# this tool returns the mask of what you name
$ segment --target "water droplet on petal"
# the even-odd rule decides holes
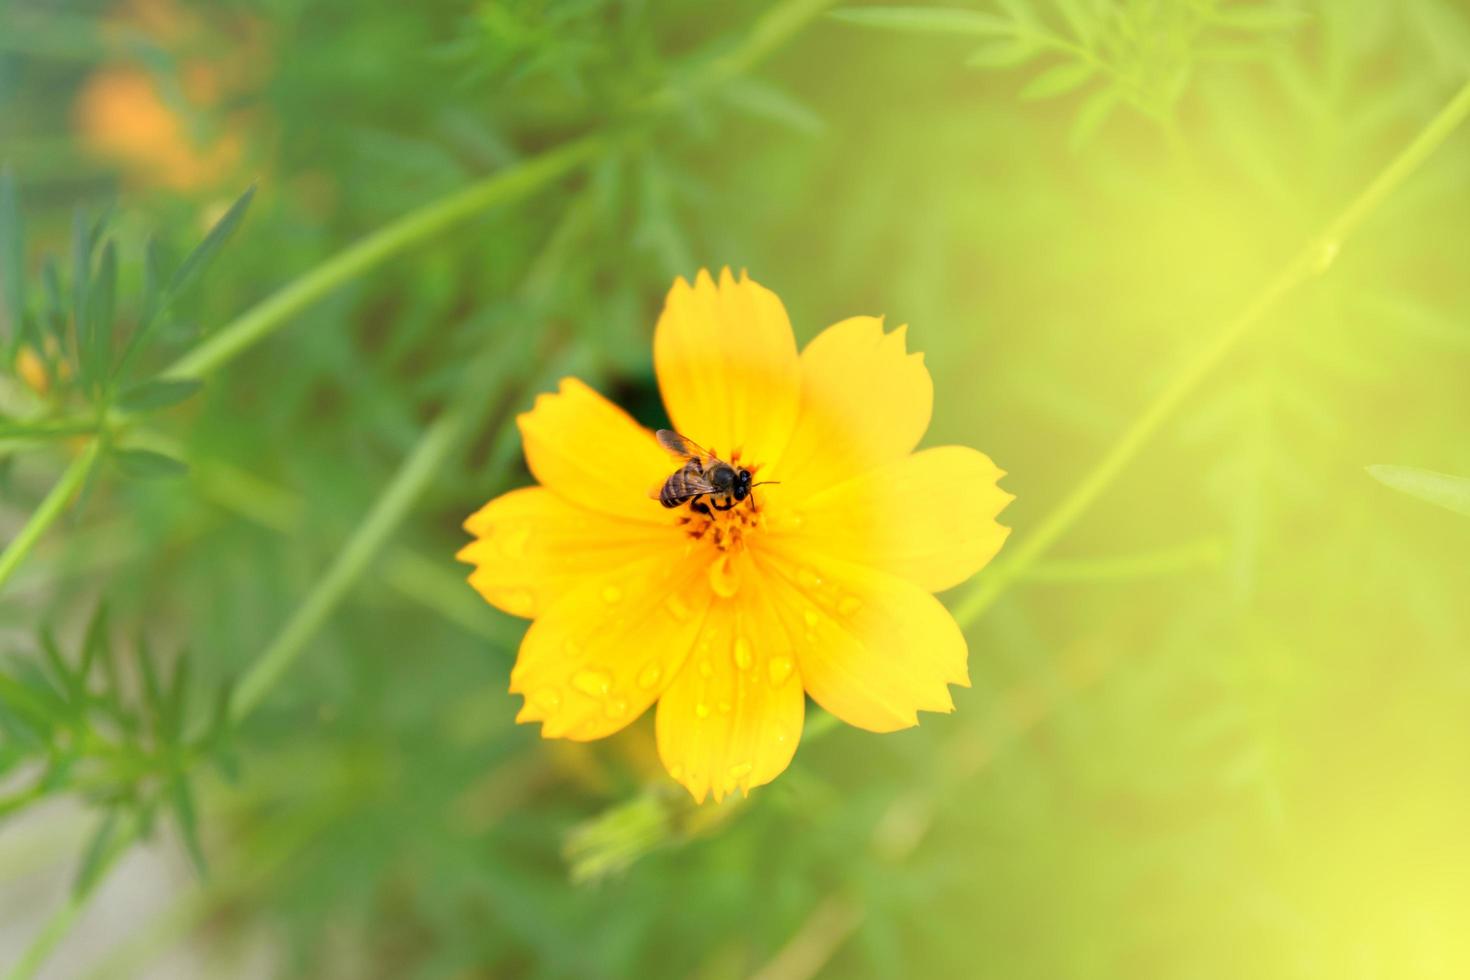
[[[614,719],[619,718],[626,714],[628,710],[628,705],[626,701],[622,699],[612,699],[607,702],[605,706],[605,712],[608,717]]]
[[[821,622],[821,616],[815,609],[807,608],[804,612],[804,620],[809,627],[815,627]]]
[[[723,553],[709,566],[708,577],[711,588],[719,597],[730,598],[738,592],[740,584],[740,574],[734,565],[729,559],[729,553]]]
[[[741,762],[730,767],[729,774],[731,780],[738,781],[750,775],[753,770],[753,765],[748,762]]]
[[[682,764],[675,763],[669,770],[671,777],[679,781],[684,776],[685,770]]]
[[[768,664],[769,677],[772,685],[778,687],[785,683],[794,672],[794,664],[791,658],[784,656],[777,656],[771,658]]]
[[[753,662],[753,657],[749,642],[742,636],[736,638],[733,647],[733,659],[738,669],[743,670],[749,669]]]
[[[820,587],[823,581],[822,577],[812,569],[808,568],[801,568],[798,573],[798,582],[803,588],[810,589],[814,589]]]
[[[678,620],[686,620],[690,614],[690,609],[678,594],[670,594],[665,601],[665,606],[672,616]]]
[[[537,706],[546,710],[551,711],[559,707],[562,701],[561,696],[555,688],[543,688],[533,694],[532,699]]]
[[[622,589],[615,585],[606,585],[602,591],[602,597],[608,604],[614,604],[620,601],[623,595]]]
[[[661,668],[658,663],[652,662],[645,666],[638,676],[637,681],[640,688],[647,689],[651,689],[656,685],[661,677]]]
[[[838,611],[845,616],[850,616],[859,610],[863,604],[856,596],[848,595],[842,598],[838,604]]]
[[[593,668],[578,670],[572,679],[572,683],[575,688],[588,696],[599,697],[606,695],[610,689],[612,681],[611,676],[604,671]]]
[[[718,705],[718,709],[721,714],[729,714],[733,708],[729,701],[721,701]]]
[[[710,709],[708,705],[702,702],[701,702],[696,705],[695,712],[696,716],[701,719],[707,718],[710,714]]]
[[[702,677],[708,678],[712,676],[713,672],[713,668],[711,664],[708,660],[701,660],[699,667],[699,671]]]

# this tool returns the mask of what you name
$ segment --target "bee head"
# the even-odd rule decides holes
[[[752,484],[752,474],[748,469],[741,467],[735,473],[734,483],[730,491],[736,501],[744,500],[749,494]]]

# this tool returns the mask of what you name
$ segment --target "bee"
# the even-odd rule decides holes
[[[729,463],[673,430],[661,429],[656,432],[656,439],[663,448],[684,460],[683,465],[666,479],[651,495],[656,497],[664,507],[672,509],[688,502],[691,510],[712,517],[712,510],[727,511],[749,498],[754,506],[751,490],[755,486],[778,481],[752,482],[753,476],[750,469]]]

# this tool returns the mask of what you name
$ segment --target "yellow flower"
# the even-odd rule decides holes
[[[838,718],[869,731],[888,732],[917,724],[917,710],[953,711],[947,684],[968,685],[966,640],[934,593],[962,583],[993,558],[1009,532],[994,519],[1012,497],[995,485],[1003,473],[973,448],[948,446],[913,452],[931,420],[932,384],[921,354],[906,353],[904,327],[885,335],[880,319],[856,316],[829,327],[799,354],[785,309],[773,292],[726,269],[717,284],[707,272],[674,283],[654,335],[654,363],[668,414],[678,432],[762,482],[743,500],[707,497],[694,503],[733,507],[661,506],[656,490],[683,462],[660,447],[653,434],[580,381],[569,377],[518,419],[528,465],[542,486],[512,491],[482,507],[464,526],[476,538],[458,556],[476,567],[469,581],[489,602],[510,614],[531,618],[509,688],[525,697],[517,721],[540,721],[543,736],[590,740],[616,733],[657,701],[656,740],[665,768],[700,801],[767,783],[787,768],[801,735],[806,695]]]

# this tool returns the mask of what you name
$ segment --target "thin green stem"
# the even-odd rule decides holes
[[[91,885],[84,890],[75,890],[53,914],[22,956],[6,975],[6,980],[28,980],[36,974],[59,942],[64,937],[87,906],[113,865],[126,851],[136,838],[137,828],[132,827],[118,833],[100,860],[91,877]]]
[[[164,373],[167,377],[198,377],[213,372],[280,327],[298,313],[338,287],[403,252],[492,207],[524,198],[593,158],[605,143],[600,137],[588,137],[562,145],[410,213],[362,239],[252,307],[172,364]]]
[[[101,443],[94,438],[71,463],[13,540],[0,553],[0,590],[4,586],[41,537],[60,516],[90,474],[100,455]]]
[[[312,637],[375,558],[435,476],[469,433],[485,407],[463,398],[432,423],[363,522],[326,573],[234,690],[230,707],[232,719],[238,721],[253,711],[279,678],[303,652]]]
[[[1397,157],[1271,280],[1260,293],[1174,376],[1114,445],[1017,548],[1010,550],[958,601],[954,609],[957,620],[966,627],[981,617],[1005,590],[1041,559],[1113,482],[1181,404],[1255,325],[1267,316],[1292,289],[1329,268],[1345,238],[1470,116],[1470,83],[1466,84]]]

